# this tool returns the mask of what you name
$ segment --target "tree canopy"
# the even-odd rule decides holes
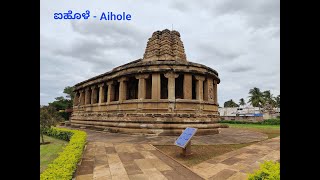
[[[42,143],[44,143],[43,134],[46,129],[52,127],[50,126],[55,126],[57,122],[61,120],[62,118],[58,113],[54,107],[50,106],[43,106],[41,107],[40,108],[40,134],[42,139]]]
[[[264,108],[267,106],[276,107],[280,108],[280,95],[274,96],[273,95],[270,90],[261,91],[259,88],[255,87],[251,89],[250,88],[248,99],[249,97],[248,103],[254,107],[257,107]],[[239,100],[239,104],[236,104],[231,98],[228,102],[227,100],[224,104],[224,107],[239,107],[239,105],[244,106],[246,103],[243,97]]]
[[[224,104],[224,107],[239,107],[239,105],[235,103],[231,98],[228,102],[227,100]]]
[[[244,99],[242,97],[239,101],[239,105],[243,106],[244,105],[246,104]]]
[[[280,108],[280,96],[279,94],[276,98],[275,96],[276,107]]]
[[[265,105],[265,100],[263,94],[260,90],[259,88],[255,87],[254,88],[249,90],[249,99],[248,104],[249,102],[252,106],[257,107],[263,107],[264,103]]]

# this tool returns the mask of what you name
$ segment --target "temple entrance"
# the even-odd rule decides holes
[[[146,80],[146,99],[151,99],[152,89],[152,75],[150,75]]]
[[[91,95],[92,93],[90,88],[88,91],[87,104],[91,104]]]
[[[183,93],[183,86],[184,88],[183,84],[184,86],[183,80],[184,82],[184,76],[183,74],[179,74],[178,78],[175,79],[175,98],[178,99],[182,99],[184,98]]]
[[[119,101],[119,87],[120,83],[117,81],[115,81],[114,84],[114,97],[113,101]]]
[[[107,102],[108,94],[108,86],[105,86],[104,90],[103,94],[104,92],[104,97],[103,102]]]
[[[161,99],[168,99],[168,79],[163,75],[165,74],[161,74],[160,76],[161,88],[161,92],[160,90],[161,95]]]
[[[128,81],[127,82],[127,95],[126,99],[128,100],[133,99],[138,99],[138,86],[139,80],[134,77],[129,77]]]
[[[196,80],[194,75],[192,75],[192,99],[196,99],[196,84],[197,80]]]
[[[96,98],[94,103],[99,103],[99,97],[100,89],[99,86],[96,90]]]

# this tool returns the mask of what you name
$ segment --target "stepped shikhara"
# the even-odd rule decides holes
[[[161,135],[178,135],[187,127],[191,127],[198,128],[196,135],[214,134],[219,133],[219,128],[224,127],[218,123],[218,119],[219,115],[218,111],[217,90],[220,80],[216,71],[209,67],[200,64],[187,61],[183,44],[180,38],[180,32],[174,31],[166,30],[154,32],[148,41],[143,58],[131,62],[115,68],[110,71],[79,83],[75,85],[75,94],[73,112],[71,119],[71,125],[77,127],[93,128],[113,132],[146,134]]]
[[[183,61],[187,61],[185,53],[183,44],[180,38],[180,33],[176,31],[170,31],[168,29],[161,31],[157,31],[153,33],[151,38],[149,38],[146,49],[143,59],[144,61],[161,60],[170,60]]]

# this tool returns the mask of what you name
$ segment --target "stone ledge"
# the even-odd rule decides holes
[[[224,125],[216,123],[205,124],[193,123],[177,123],[179,122],[174,123],[166,124],[147,122],[142,123],[126,122],[121,121],[115,122],[102,121],[82,120],[71,120],[72,124],[91,125],[95,125],[111,127],[119,127],[128,128],[147,129],[184,129],[188,127],[192,127],[200,129],[209,129],[220,128],[224,128],[229,127]]]
[[[94,125],[90,125],[78,124],[74,123],[73,125],[72,123],[72,127],[84,127],[88,129],[92,129],[104,131],[107,131],[115,133],[137,134],[141,135],[142,134],[149,135],[168,136],[173,136],[180,135],[184,129],[140,129],[130,128],[114,127],[102,126]],[[219,134],[219,132],[218,128],[214,128],[216,129],[198,129],[196,134],[194,135],[206,135]]]

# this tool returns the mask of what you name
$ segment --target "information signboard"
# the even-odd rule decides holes
[[[182,133],[179,137],[175,142],[175,146],[176,145],[182,148],[185,148],[195,133],[196,133],[197,129],[198,128],[193,128],[187,127]]]

